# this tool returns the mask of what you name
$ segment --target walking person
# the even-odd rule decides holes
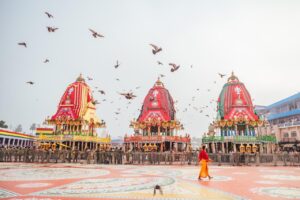
[[[206,146],[203,146],[201,151],[200,152],[198,156],[198,159],[201,164],[201,167],[200,172],[198,178],[198,180],[202,180],[202,178],[206,178],[207,177],[210,179],[214,178],[209,175],[208,164],[208,162],[210,162],[213,160],[209,159],[208,155],[206,151]]]

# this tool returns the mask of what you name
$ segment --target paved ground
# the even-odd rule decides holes
[[[0,199],[21,200],[40,200],[93,199],[174,199],[187,200],[194,199],[205,200],[216,199],[262,199],[266,200],[271,199],[300,199],[300,167],[248,167],[210,166],[211,175],[215,177],[211,181],[205,180],[199,183],[197,176],[199,170],[197,166],[166,166],[98,165],[64,164],[34,164],[12,163],[0,163]],[[153,197],[153,187],[157,184],[161,185],[164,193],[163,196],[159,194]]]

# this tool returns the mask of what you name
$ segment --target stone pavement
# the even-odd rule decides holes
[[[93,165],[71,164],[37,164],[15,163],[0,163],[0,199],[21,200],[54,200],[79,199],[83,200],[92,199],[173,199],[188,200],[195,199],[199,200],[224,199],[228,200],[233,199],[261,199],[265,200],[274,199],[300,199],[300,167],[250,167],[210,166],[210,173],[215,178],[198,182],[197,177],[200,168],[196,166],[151,166],[145,165],[141,166],[133,165]],[[156,184],[160,185],[163,190],[163,196],[158,193],[153,197],[153,189]]]

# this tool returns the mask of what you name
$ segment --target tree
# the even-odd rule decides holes
[[[30,128],[30,129],[32,132],[33,133],[36,129],[36,123],[33,123]]]
[[[20,123],[15,130],[15,132],[22,132],[22,125]]]
[[[8,128],[8,125],[5,124],[5,121],[1,120],[0,121],[0,128]]]

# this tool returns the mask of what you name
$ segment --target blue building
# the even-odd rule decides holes
[[[296,149],[300,150],[300,91],[298,93],[267,106],[266,107],[258,106],[256,110],[259,114],[264,115],[268,121],[270,125],[270,131],[275,134],[279,145],[282,149]]]

